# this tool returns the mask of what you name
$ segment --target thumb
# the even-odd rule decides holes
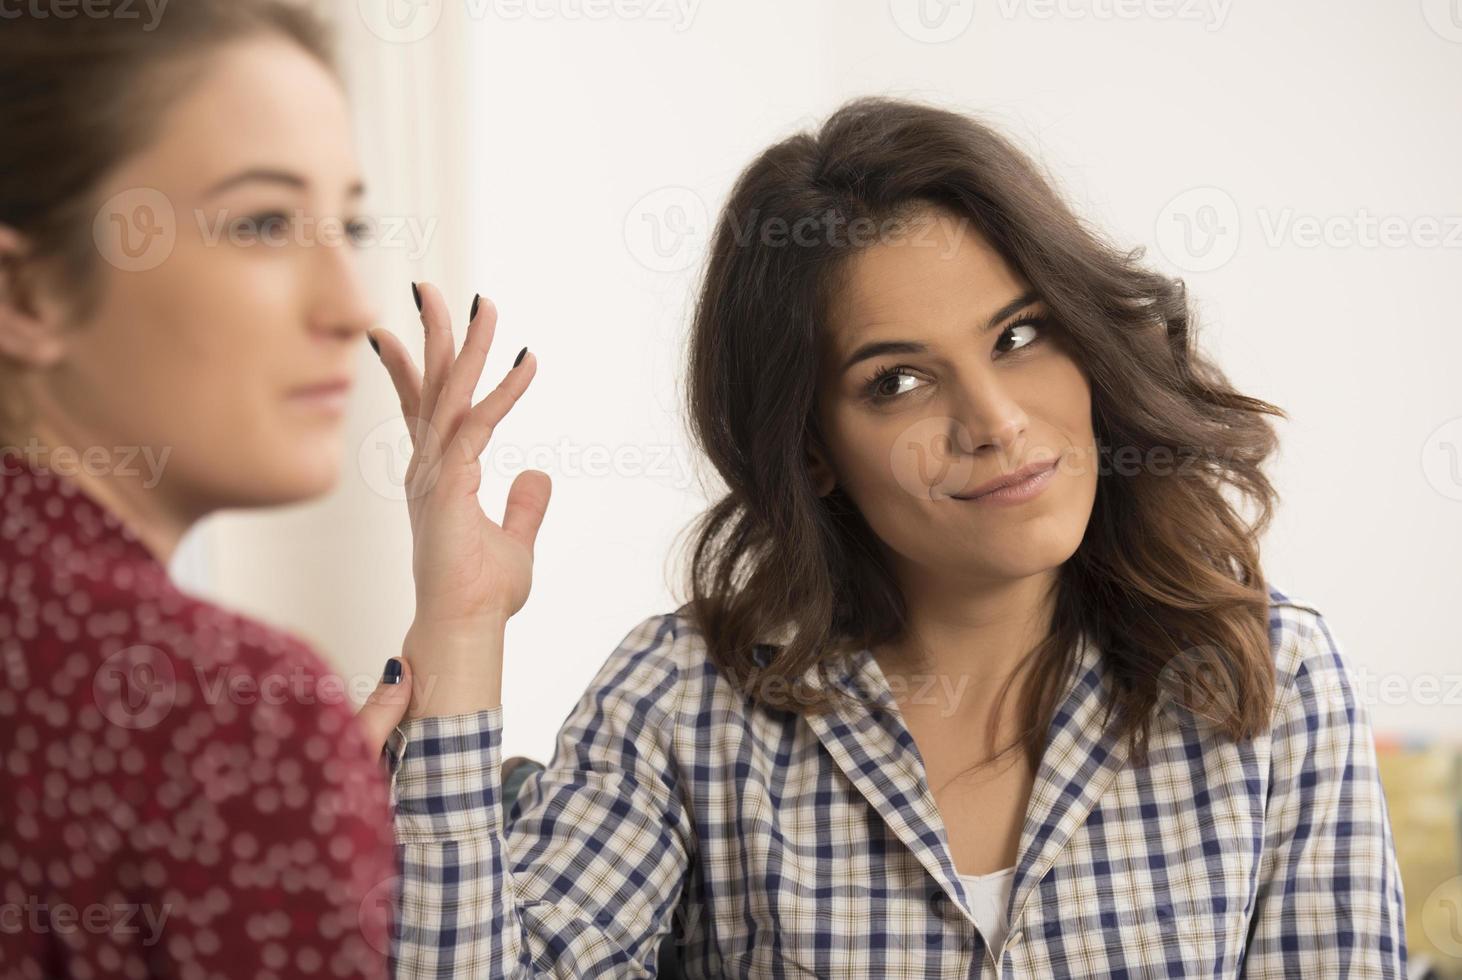
[[[393,657],[388,660],[380,682],[357,713],[357,718],[366,736],[368,748],[376,758],[384,750],[387,738],[402,719],[410,703],[411,689],[411,670],[402,657]]]
[[[539,529],[544,518],[551,494],[551,479],[547,473],[537,470],[526,469],[519,473],[511,485],[507,497],[502,527],[508,533],[519,539],[531,553]]]

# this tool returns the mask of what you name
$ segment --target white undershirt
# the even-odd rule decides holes
[[[1002,947],[1008,927],[1006,909],[1015,866],[983,875],[958,875],[965,886],[973,916],[992,950],[992,955]]]

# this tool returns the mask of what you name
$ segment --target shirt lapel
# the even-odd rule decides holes
[[[869,696],[880,710],[841,706],[824,714],[807,716],[807,721],[829,753],[854,786],[973,923],[968,899],[952,862],[944,825],[927,783],[926,774],[911,735],[902,723],[892,692],[869,649],[859,650],[833,680],[848,693]],[[1007,913],[1014,922],[1029,895],[1121,769],[1128,754],[1127,739],[1118,739],[1101,727],[1101,713],[1110,682],[1097,645],[1083,633],[1065,696],[1051,722],[1046,747],[1036,775],[1023,824]],[[812,671],[804,683],[821,684]]]
[[[939,812],[929,791],[922,764],[911,736],[898,718],[897,707],[891,691],[868,650],[855,653],[852,664],[836,678],[836,683],[850,694],[872,697],[879,710],[840,706],[826,713],[807,716],[807,721],[828,752],[853,785],[949,895],[961,895]],[[809,674],[805,682],[816,685],[818,681]]]
[[[1036,774],[1021,833],[1017,862],[1008,908],[1011,923],[1016,921],[1030,894],[1124,766],[1130,749],[1127,738],[1116,738],[1110,726],[1102,727],[1102,714],[1112,680],[1096,643],[1083,633],[1079,645],[1070,686],[1049,727],[1046,748]]]

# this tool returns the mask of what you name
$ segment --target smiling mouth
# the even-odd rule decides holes
[[[1020,502],[1035,497],[1048,485],[1060,462],[1060,456],[1047,461],[1040,469],[1021,479],[978,494],[951,494],[950,499],[966,501],[1011,502]]]

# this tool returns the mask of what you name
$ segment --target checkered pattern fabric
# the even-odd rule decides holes
[[[1100,718],[1114,681],[1096,645],[1082,638],[1024,816],[1002,948],[992,949],[977,929],[916,749],[875,659],[864,649],[834,681],[874,695],[879,706],[810,717],[750,706],[707,659],[704,641],[680,610],[650,617],[633,628],[606,661],[563,725],[549,766],[526,779],[506,827],[500,780],[503,709],[408,722],[394,734],[390,747],[402,879],[393,957],[401,977],[652,977],[661,940],[677,942],[688,976],[779,978],[1296,978],[1399,980],[1407,975],[1402,891],[1367,711],[1329,626],[1314,607],[1271,588],[1270,627],[1277,686],[1272,731],[1236,744],[1194,722],[1169,699],[1156,714],[1146,765],[1138,767]]]

